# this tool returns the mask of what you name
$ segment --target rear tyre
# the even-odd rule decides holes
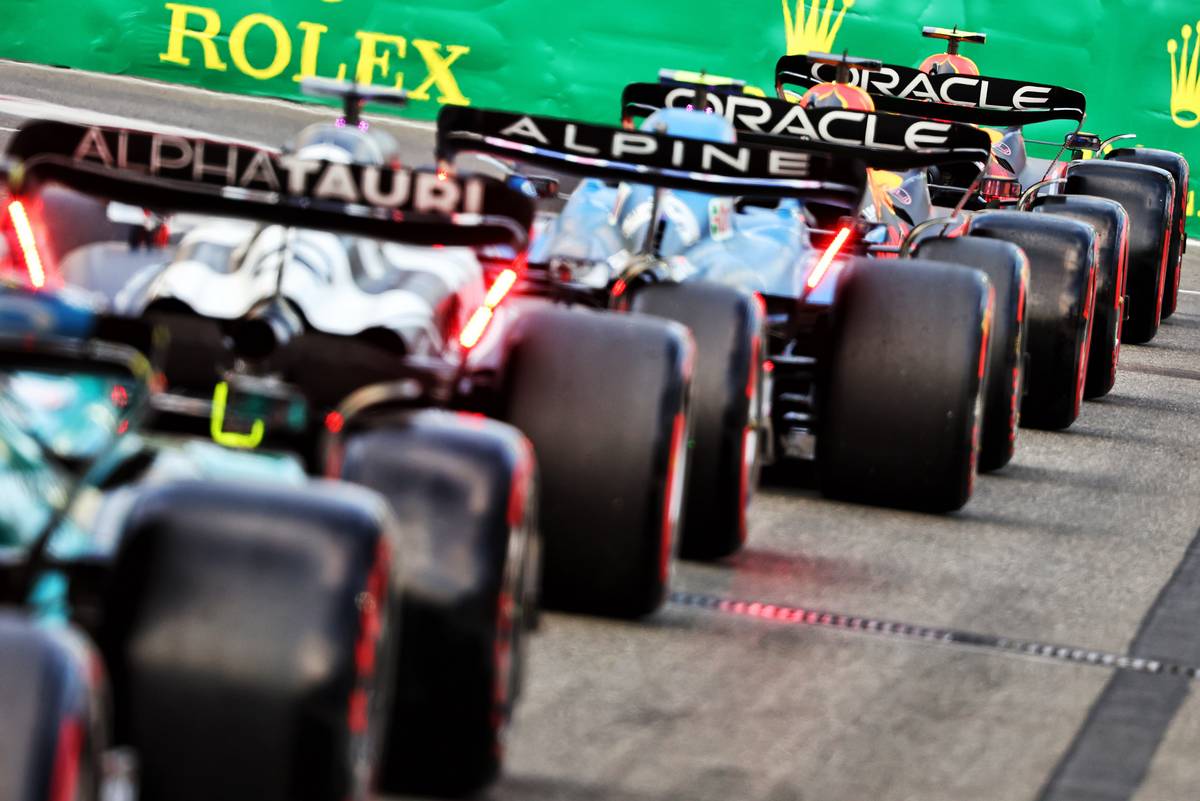
[[[399,644],[398,676],[380,763],[379,788],[385,794],[464,795],[481,788],[499,773],[504,752],[504,736],[519,689],[527,631],[531,628],[538,576],[535,475],[532,450],[518,431],[504,424],[437,410],[407,414],[357,417],[348,422],[341,457],[341,477],[375,489],[388,499],[404,534],[405,586],[393,636]]]
[[[112,671],[118,741],[134,746],[140,761],[141,798],[147,801],[207,801],[250,797],[262,801],[367,799],[394,667],[389,646],[391,521],[382,498],[358,487],[315,482],[302,488],[181,482],[148,489],[137,501],[127,521],[106,607],[104,649]]]
[[[733,554],[746,542],[746,513],[760,470],[762,403],[761,389],[765,312],[753,294],[721,285],[698,283],[690,284],[656,284],[637,291],[630,309],[681,323],[690,329],[697,347],[691,406],[693,432],[679,552],[683,558],[714,559]]]
[[[1088,224],[1062,217],[1013,211],[982,212],[971,219],[970,235],[1007,241],[1023,248],[1030,265],[1030,286],[1027,313],[1027,352],[1029,356],[1026,378],[1026,391],[1021,410],[1021,424],[1034,428],[1063,429],[1075,422],[1080,410],[1086,377],[1094,308],[1096,272],[1096,234]]]
[[[83,637],[68,629],[40,626],[12,612],[0,613],[0,735],[0,797],[8,801],[58,801],[62,799],[97,801],[100,797],[100,756],[105,746],[103,687],[95,684],[101,675],[99,657]]]
[[[539,520],[544,542],[543,597],[547,605],[567,610],[634,618],[654,611],[663,603],[678,530],[687,456],[688,396],[694,347],[682,326],[642,316],[601,313],[583,309],[534,307],[521,314],[510,333],[502,416],[530,438],[538,461],[542,492]]]
[[[1171,221],[1175,206],[1175,186],[1169,172],[1156,167],[1119,161],[1088,160],[1072,163],[1067,167],[1066,194],[1098,196],[1120,202],[1129,216],[1129,250],[1126,285],[1128,302],[1123,331],[1124,342],[1140,345],[1153,339],[1159,329],[1170,248]]]
[[[1059,215],[1089,224],[1095,229],[1098,247],[1095,310],[1084,397],[1089,399],[1101,397],[1109,392],[1115,384],[1123,324],[1128,250],[1128,215],[1118,202],[1101,198],[1075,195],[1053,195],[1039,198],[1032,211]]]
[[[1119,148],[1108,154],[1105,159],[1138,164],[1142,164],[1160,168],[1170,173],[1174,181],[1175,197],[1168,241],[1169,247],[1168,252],[1167,271],[1164,282],[1161,318],[1166,319],[1172,315],[1177,307],[1183,255],[1186,249],[1186,226],[1190,171],[1188,163],[1180,154],[1166,150],[1147,148]]]
[[[973,488],[983,414],[983,389],[992,312],[991,290],[987,278],[979,271],[928,261],[910,261],[887,267],[873,260],[855,259],[841,273],[834,306],[830,354],[821,383],[820,425],[816,454],[823,492],[836,497],[934,511],[953,511],[967,503]]]
[[[1005,242],[967,237],[925,239],[914,252],[914,257],[951,263],[979,270],[987,276],[993,288],[995,305],[989,342],[988,371],[984,391],[984,410],[979,459],[979,471],[994,471],[1007,465],[1014,455],[1018,432],[1023,385],[1025,334],[1025,308],[1030,278],[1028,261],[1020,248]]]

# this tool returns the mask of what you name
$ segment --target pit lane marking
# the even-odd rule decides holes
[[[1146,676],[1119,673],[1113,676],[1092,706],[1085,721],[1038,796],[1038,801],[1126,801],[1136,795],[1150,768],[1156,750],[1190,692],[1192,675],[1173,675],[1165,681],[1152,681]],[[1200,535],[1199,531],[1143,618],[1130,648],[1130,653],[1186,662],[1200,661],[1200,633],[1194,624],[1200,604]]]
[[[1186,682],[1200,678],[1200,657],[1193,663],[1138,656],[1070,645],[1048,643],[950,628],[895,621],[830,611],[689,592],[673,591],[668,598],[671,604],[719,615],[749,618],[783,625],[812,626],[869,635],[924,641],[1075,664],[1088,665],[1123,672],[1178,678]]]

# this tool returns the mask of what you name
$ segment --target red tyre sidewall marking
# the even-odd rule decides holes
[[[374,682],[380,645],[388,623],[383,614],[390,592],[390,576],[391,554],[387,539],[382,537],[378,541],[366,585],[355,598],[359,614],[359,626],[354,648],[355,664],[355,681],[348,700],[346,717],[347,727],[351,735],[350,761],[360,763],[352,769],[352,776],[361,776],[360,761],[373,751],[370,741],[371,708],[374,692]],[[351,798],[364,797],[373,781],[372,776],[367,786],[357,788]],[[372,772],[376,766],[371,764]]]
[[[681,472],[685,457],[683,453],[686,417],[683,411],[677,413],[673,421],[666,479],[664,487],[659,566],[659,577],[665,587],[669,581],[675,534],[678,528],[684,481]]]
[[[1074,403],[1074,414],[1077,418],[1080,411],[1084,393],[1093,327],[1096,280],[1096,263],[1098,259],[1094,258],[1089,273],[1087,294],[1082,311],[1084,330],[1079,350]]]
[[[969,471],[967,493],[969,498],[973,494],[978,468],[978,461],[981,445],[983,396],[985,387],[984,382],[986,375],[987,359],[992,327],[992,316],[995,305],[995,288],[989,283],[987,297],[983,311],[983,318],[981,326],[981,337],[977,375],[976,398],[973,414]]]
[[[74,801],[78,787],[81,758],[84,740],[84,726],[78,718],[69,717],[62,721],[58,731],[49,788],[49,801]]]
[[[757,427],[760,423],[755,405],[759,401],[761,357],[761,341],[759,333],[766,315],[765,302],[760,294],[754,293],[756,315],[753,321],[754,334],[751,341],[750,356],[750,367],[745,391],[748,404],[747,424],[744,429],[739,474],[738,525],[738,542],[744,545],[748,537],[747,512],[753,489],[750,485],[754,463],[757,458]]]
[[[1155,304],[1156,308],[1154,317],[1155,325],[1160,324],[1164,295],[1163,288],[1166,284],[1167,278],[1167,270],[1169,259],[1169,252],[1170,236],[1168,229],[1168,234],[1164,238],[1159,269],[1158,290],[1156,297]]]
[[[503,732],[508,722],[512,680],[514,633],[518,624],[514,614],[516,594],[521,592],[521,587],[517,585],[524,556],[517,548],[519,538],[526,536],[525,528],[527,507],[531,490],[534,463],[532,449],[528,441],[522,440],[520,455],[515,466],[511,484],[507,511],[508,533],[508,545],[500,593],[497,600],[495,632],[493,644],[494,673],[493,702],[491,721],[495,737],[493,744],[495,756],[502,760],[504,751]]]
[[[1010,444],[1010,454],[1015,446],[1019,431],[1020,411],[1022,381],[1021,376],[1024,346],[1022,333],[1026,310],[1028,287],[1030,278],[1027,264],[1022,266],[1019,278],[1019,289],[1017,323],[1017,335],[1014,345],[1016,352],[1016,363],[1012,372],[1012,391],[1010,397],[1010,408],[1008,436]]]
[[[1109,385],[1115,382],[1119,361],[1119,355],[1123,330],[1124,308],[1124,297],[1127,285],[1128,267],[1128,234],[1127,229],[1123,234],[1119,249],[1119,255],[1118,270],[1116,280],[1116,289],[1114,293],[1114,312],[1116,316],[1115,336],[1109,379]]]

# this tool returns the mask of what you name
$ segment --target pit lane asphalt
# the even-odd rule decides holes
[[[674,603],[649,620],[629,623],[548,614],[533,644],[527,689],[510,735],[507,775],[485,795],[494,799],[633,799],[637,801],[1000,799],[1036,799],[1068,751],[1115,671],[1101,666],[831,627],[773,622]],[[748,549],[724,565],[680,565],[674,586],[685,593],[795,606],[1125,654],[1200,525],[1200,257],[1186,262],[1180,309],[1150,346],[1123,348],[1118,385],[1104,401],[1086,403],[1081,419],[1066,433],[1022,431],[1016,461],[998,474],[981,478],[973,501],[959,514],[939,517],[830,502],[803,488],[767,488],[754,500]],[[15,127],[30,111],[29,100],[273,143],[318,116],[289,104],[241,99],[138,82],[0,62],[0,127]],[[1193,692],[1165,723],[1164,736],[1133,796],[1140,801],[1194,797],[1200,782],[1200,698]],[[429,162],[430,129],[393,125],[411,164]]]

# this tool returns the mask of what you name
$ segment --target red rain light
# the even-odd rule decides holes
[[[45,270],[37,247],[36,238],[24,205],[21,200],[11,200],[8,206],[9,215],[13,225],[26,267],[31,285],[35,288],[39,289],[45,286]]]
[[[328,413],[325,418],[324,423],[326,429],[331,433],[335,434],[340,433],[344,425],[344,416],[335,410]]]
[[[459,343],[463,348],[468,350],[476,346],[481,339],[494,315],[494,311],[508,294],[516,283],[518,276],[517,272],[511,268],[505,268],[498,275],[486,294],[482,305],[475,310],[460,333],[459,338]]]
[[[822,255],[806,282],[809,290],[815,289],[825,277],[835,259],[852,233],[852,228],[841,228],[833,240]]]

